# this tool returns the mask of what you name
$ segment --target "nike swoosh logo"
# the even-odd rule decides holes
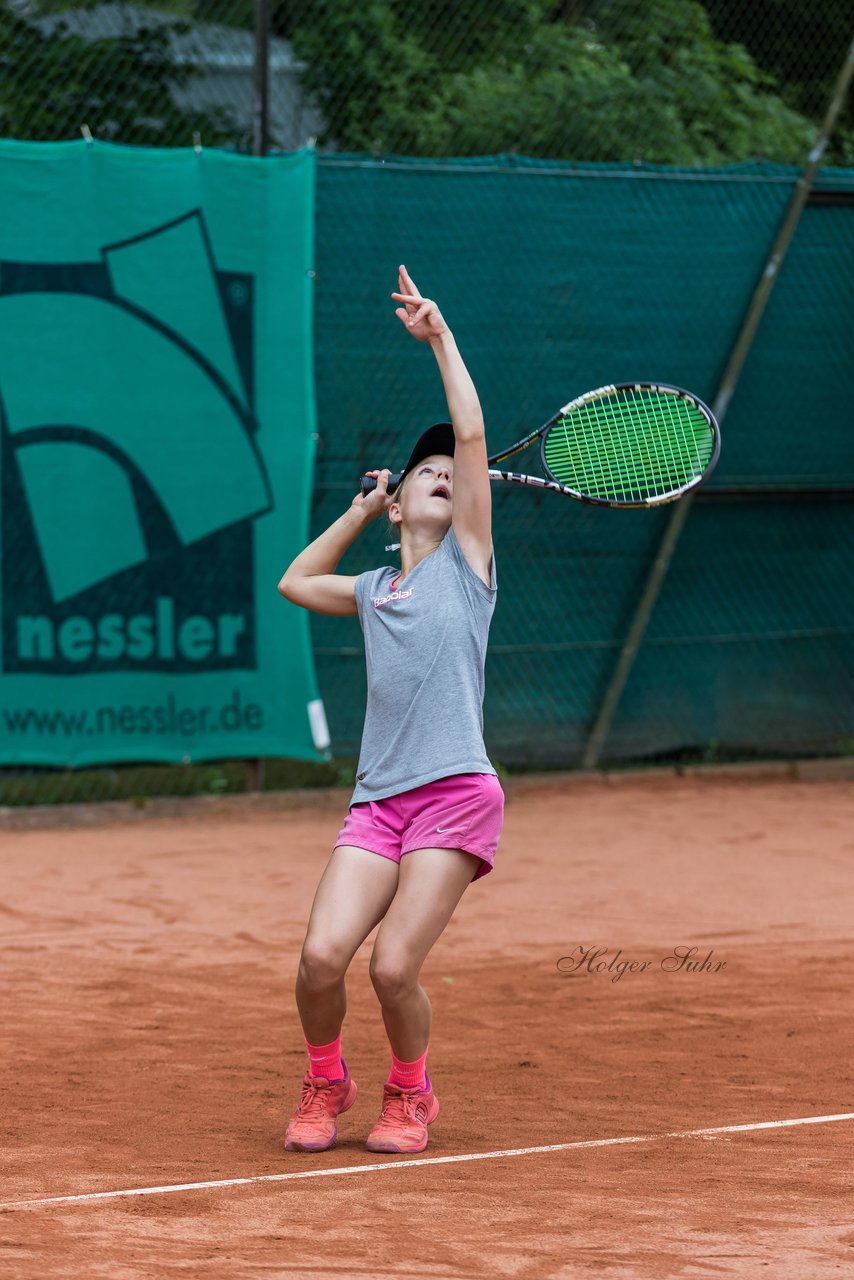
[[[445,833],[456,830],[451,828],[445,828],[437,827],[436,830],[439,833]]]

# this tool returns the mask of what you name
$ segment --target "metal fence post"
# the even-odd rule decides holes
[[[269,0],[256,0],[255,19],[254,103],[253,155],[263,156],[267,154],[269,135],[269,57],[270,23]]]

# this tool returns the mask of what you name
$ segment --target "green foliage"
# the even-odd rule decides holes
[[[823,0],[819,5],[801,0],[752,0],[748,6],[741,0],[703,0],[713,28],[719,39],[742,43],[760,67],[773,75],[781,86],[781,94],[790,105],[817,119],[823,114],[854,34],[850,0]],[[854,100],[849,96],[847,111],[847,125],[854,128]]]
[[[438,74],[437,60],[396,22],[388,0],[358,0],[328,6],[319,22],[294,31],[294,52],[308,64],[303,82],[317,102],[328,125],[320,142],[335,142],[343,149],[361,151],[397,150],[418,152],[419,114],[429,106]]]
[[[605,0],[597,5],[600,27],[619,42],[633,70],[639,74],[661,61],[664,84],[672,77],[672,46],[678,47],[680,68],[713,88],[712,120],[715,136],[728,138],[735,160],[755,155],[783,161],[804,161],[804,152],[814,140],[851,39],[850,8],[841,0],[821,5],[806,5],[803,0],[726,0],[704,0],[703,4],[661,0],[642,6],[640,14],[621,0]],[[849,132],[843,121],[836,133],[832,163],[845,164],[854,159]],[[854,110],[849,99],[849,124],[854,126]]]
[[[214,768],[209,771],[207,781],[207,790],[209,794],[221,794],[229,790],[229,779],[221,769]]]
[[[702,0],[711,28],[717,40],[742,46],[786,105],[817,124],[823,120],[835,84],[854,34],[849,0],[822,0],[822,4],[811,4],[801,0],[752,0],[748,5],[742,0]],[[850,94],[840,116],[827,154],[826,163],[844,166],[854,164],[854,96]]]
[[[200,131],[209,146],[231,140],[233,129],[221,114],[181,109],[172,99],[171,89],[186,85],[194,73],[192,67],[175,65],[170,58],[168,29],[163,26],[139,29],[134,35],[89,41],[70,33],[63,23],[49,33],[6,11],[0,29],[0,134],[24,140],[60,140],[80,137],[80,126],[87,123],[94,137],[158,146],[188,145],[195,130]],[[175,23],[175,30],[186,30],[186,24]]]
[[[476,5],[440,0],[421,6],[400,0],[269,0],[272,35],[292,40],[296,55],[307,64],[302,83],[328,123],[319,143],[340,150],[418,155],[476,155],[512,152],[557,159],[712,165],[753,158],[800,163],[811,145],[849,39],[850,11],[844,0],[809,7],[799,0],[646,0],[480,0]],[[197,71],[171,61],[168,31],[159,23],[122,38],[86,41],[61,28],[46,34],[5,8],[0,34],[0,133],[20,138],[77,138],[83,122],[99,137],[150,145],[186,145],[196,129],[208,145],[243,144],[224,113],[181,109],[171,91],[186,84]],[[213,22],[253,31],[256,0],[233,0],[213,6],[205,0],[137,0],[137,7],[175,15],[174,30],[185,31],[187,22]],[[854,165],[854,108],[848,104],[829,152],[830,163]],[[41,14],[91,6],[96,0],[38,0]]]
[[[723,43],[714,36],[705,9],[695,0],[651,0],[642,6],[602,3],[555,7],[538,0],[497,0],[489,24],[472,21],[470,9],[445,0],[416,9],[400,0],[336,0],[292,32],[296,53],[308,64],[303,84],[314,96],[328,124],[321,143],[343,150],[430,155],[471,155],[518,151],[535,156],[581,160],[642,160],[649,162],[710,165],[756,157],[792,162],[803,159],[815,128],[774,93],[771,78],[760,70],[742,45]]]
[[[225,760],[217,763],[161,765],[121,765],[111,768],[74,770],[44,769],[0,769],[0,807],[128,800],[135,808],[144,809],[154,797],[244,793],[249,790],[249,762]],[[265,760],[264,789],[270,791],[341,786],[352,789],[355,779],[356,759],[339,758],[327,764],[281,758]]]

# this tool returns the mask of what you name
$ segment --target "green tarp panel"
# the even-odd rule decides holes
[[[126,148],[107,145],[0,143],[0,508],[2,563],[2,668],[0,672],[0,763],[77,766],[109,761],[202,759],[266,754],[321,759],[326,745],[306,615],[283,601],[275,589],[283,569],[306,542],[314,459],[314,407],[311,359],[314,157],[312,151],[264,161],[220,153]]]

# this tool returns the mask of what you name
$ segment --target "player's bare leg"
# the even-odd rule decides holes
[[[429,951],[443,932],[476,870],[479,860],[473,855],[457,849],[423,849],[404,854],[401,860],[399,886],[381,924],[374,945],[370,968],[371,978],[382,1008],[382,1014],[393,1052],[404,1061],[413,1061],[423,1054],[429,1041],[432,1013],[430,1001],[419,981],[420,970]]]
[[[350,846],[337,846],[333,851],[317,888],[301,953],[295,989],[296,1000],[306,1040],[313,1044],[326,1044],[340,1033],[346,1010],[345,974],[355,953],[385,914],[397,890],[400,872],[397,862],[363,849]]]

